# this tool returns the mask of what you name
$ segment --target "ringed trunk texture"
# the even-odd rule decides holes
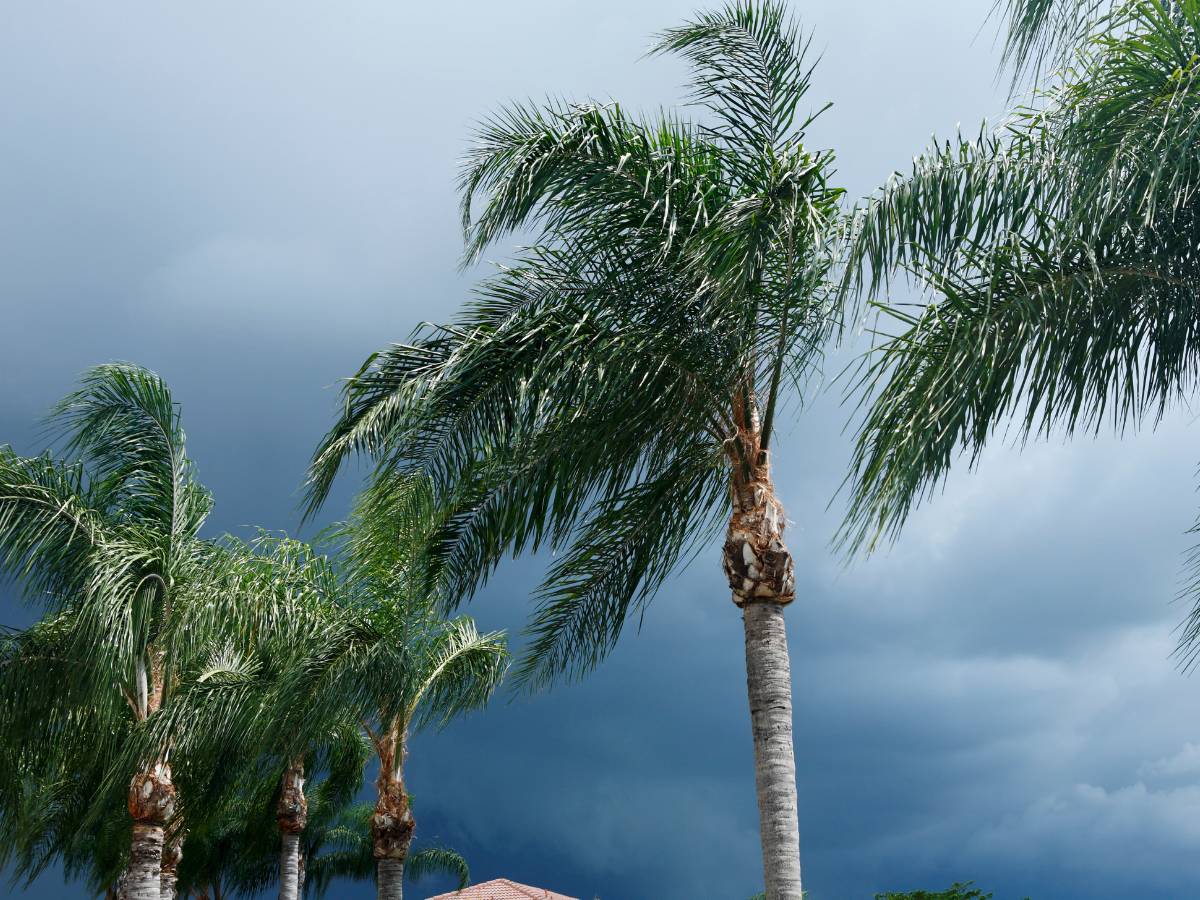
[[[755,753],[755,778],[759,810],[766,896],[770,900],[801,900],[802,892],[799,852],[798,811],[792,725],[791,678],[783,609],[779,604],[754,600],[743,608],[745,632],[748,693]]]
[[[164,827],[174,810],[175,794],[169,765],[160,761],[147,771],[135,775],[131,782],[128,797],[128,810],[133,820],[132,838],[129,865],[125,875],[124,896],[130,900],[161,900]]]
[[[404,864],[402,859],[382,858],[376,860],[377,900],[403,900],[403,886]]]
[[[791,676],[783,609],[795,596],[793,560],[783,540],[785,518],[783,509],[775,495],[766,452],[758,450],[757,440],[750,438],[745,457],[760,464],[740,470],[733,480],[731,495],[733,509],[723,552],[723,565],[735,602],[743,611],[748,695],[755,755],[755,771],[766,900],[801,900],[802,896],[792,718]]]
[[[307,803],[304,791],[304,773],[303,760],[292,762],[283,776],[280,799],[277,806],[277,823],[281,836],[279,887],[279,900],[297,900],[301,895],[303,882],[300,839],[307,822]]]

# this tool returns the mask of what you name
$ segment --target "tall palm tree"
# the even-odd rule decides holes
[[[1032,106],[1018,111],[1001,131],[937,145],[869,202],[858,224],[852,270],[867,292],[882,292],[896,269],[906,271],[933,299],[914,311],[886,309],[895,330],[866,360],[862,383],[873,390],[855,452],[851,510],[841,536],[849,547],[867,547],[896,534],[913,507],[940,483],[960,453],[973,464],[996,429],[1011,419],[1025,438],[1053,431],[1118,431],[1155,423],[1170,406],[1193,395],[1200,372],[1200,253],[1200,159],[1196,138],[1200,122],[1200,4],[1198,0],[1010,0],[1009,57],[1018,76],[1048,72]],[[1190,664],[1200,632],[1199,606],[1182,634],[1181,653]],[[1200,598],[1199,556],[1194,556],[1190,592]]]
[[[449,326],[419,330],[411,341],[373,354],[345,388],[345,410],[318,450],[310,474],[310,509],[321,503],[344,460],[358,452],[378,460],[377,483],[414,471],[429,479],[447,510],[437,542],[451,597],[469,596],[504,555],[550,546],[560,552],[538,594],[530,651],[518,673],[529,686],[589,670],[607,653],[674,568],[726,526],[721,562],[743,621],[764,867],[769,899],[801,897],[790,670],[783,611],[795,596],[793,561],[783,539],[785,518],[769,466],[778,416],[811,371],[840,315],[830,278],[841,220],[839,190],[830,185],[832,155],[806,149],[803,135],[813,117],[799,114],[811,81],[800,31],[778,2],[737,2],[658,36],[653,53],[679,53],[689,62],[697,123],[671,113],[648,119],[631,116],[616,104],[510,105],[485,124],[465,165],[462,184],[469,259],[514,230],[533,231],[535,245],[481,286],[478,298]]]
[[[198,634],[171,635],[169,625],[177,595],[206,566],[210,548],[196,536],[211,507],[211,497],[200,485],[185,451],[178,411],[164,382],[153,373],[129,364],[99,366],[83,375],[81,388],[66,397],[53,412],[49,424],[64,440],[61,456],[20,457],[10,447],[0,447],[0,570],[21,581],[29,596],[59,618],[62,627],[59,666],[68,660],[71,671],[48,692],[42,683],[40,700],[31,693],[19,694],[37,700],[42,715],[20,717],[30,730],[12,738],[28,745],[27,754],[44,754],[31,771],[43,771],[64,733],[57,727],[90,714],[112,718],[120,708],[133,726],[152,718],[171,700],[175,670]],[[158,900],[164,832],[176,800],[170,759],[164,755],[141,761],[135,772],[127,773],[127,805],[132,827],[125,895],[132,900]]]

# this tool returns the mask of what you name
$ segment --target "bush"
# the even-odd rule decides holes
[[[912,892],[888,892],[875,895],[875,900],[989,900],[993,897],[993,893],[985,893],[972,887],[973,882],[956,883],[945,891],[935,892],[920,890]]]

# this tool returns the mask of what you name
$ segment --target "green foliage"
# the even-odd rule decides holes
[[[29,880],[54,863],[98,893],[114,887],[125,868],[131,831],[125,800],[131,775],[153,760],[169,759],[178,799],[166,839],[187,838],[178,874],[180,891],[259,893],[276,879],[280,847],[275,815],[285,768],[303,760],[310,820],[302,842],[313,891],[319,894],[335,876],[369,877],[374,870],[367,809],[351,806],[373,747],[363,733],[405,735],[410,728],[439,725],[487,700],[508,665],[502,635],[478,633],[468,618],[447,621],[438,614],[418,523],[429,516],[419,491],[407,511],[392,503],[389,517],[374,517],[365,498],[353,521],[330,534],[331,556],[293,539],[263,532],[254,541],[204,541],[196,535],[211,505],[185,453],[179,414],[163,381],[144,369],[124,365],[97,367],[55,411],[50,422],[65,454],[25,458],[0,447],[0,568],[47,608],[46,618],[26,630],[0,635],[0,865]],[[410,876],[446,871],[465,884],[467,864],[454,852],[433,847],[411,856]]]
[[[1156,423],[1170,407],[1188,401],[1200,374],[1200,322],[1193,300],[1200,283],[1200,159],[1194,151],[1200,124],[1200,3],[1195,0],[1011,0],[1010,60],[1018,67],[1057,65],[1030,107],[1022,108],[995,134],[938,143],[867,203],[856,221],[849,284],[872,294],[885,291],[894,271],[901,270],[935,299],[915,309],[880,307],[880,344],[865,358],[851,389],[864,396],[865,416],[854,451],[849,514],[839,536],[845,548],[869,548],[896,535],[913,508],[936,489],[960,454],[973,465],[995,432],[1011,422],[1018,438],[1109,428],[1118,433]],[[1194,661],[1200,626],[1200,607],[1184,627],[1179,650],[1186,665]],[[1200,598],[1195,554],[1184,593]]]
[[[447,603],[472,595],[505,556],[550,548],[558,557],[537,593],[527,653],[516,675],[528,687],[587,672],[603,658],[673,570],[714,534],[727,512],[727,491],[740,431],[759,426],[767,449],[778,411],[819,362],[822,346],[840,324],[839,292],[831,277],[842,231],[839,189],[831,184],[832,156],[803,146],[810,117],[798,113],[810,84],[805,42],[779,2],[740,2],[659,35],[653,53],[680,53],[690,64],[695,122],[674,113],[639,119],[614,103],[512,104],[484,123],[463,168],[462,195],[468,261],[516,230],[533,233],[533,245],[479,286],[475,298],[451,324],[421,328],[410,340],[372,355],[344,389],[344,410],[316,453],[309,473],[309,511],[323,502],[338,471],[355,454],[377,463],[370,494],[378,507],[408,504],[415,484],[439,500],[429,545]]]
[[[186,454],[178,412],[166,384],[152,372],[126,363],[95,367],[83,376],[80,387],[56,407],[47,423],[60,448],[37,457],[21,457],[8,447],[0,448],[0,566],[47,614],[40,623],[7,637],[0,648],[0,826],[0,860],[19,877],[33,877],[57,858],[68,873],[103,888],[120,872],[129,841],[124,799],[131,775],[153,757],[132,758],[124,753],[143,724],[171,705],[172,692],[204,631],[177,631],[190,591],[212,560],[213,547],[197,535],[212,505]],[[190,778],[183,764],[179,774],[184,783]],[[154,698],[155,684],[163,685],[161,698]]]
[[[993,893],[985,893],[973,887],[973,882],[953,884],[948,890],[934,892],[921,890],[910,892],[888,892],[875,895],[875,900],[989,900],[993,897]]]

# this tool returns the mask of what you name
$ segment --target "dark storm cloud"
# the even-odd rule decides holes
[[[692,11],[689,2],[528,2],[500,3],[23,4],[0,13],[0,438],[29,453],[41,449],[34,422],[89,364],[130,358],[160,370],[182,401],[191,452],[217,499],[213,532],[250,524],[293,529],[302,468],[334,409],[333,385],[385,341],[403,339],[418,320],[449,317],[471,283],[456,270],[460,249],[454,180],[472,123],[508,99],[546,95],[613,97],[646,109],[678,101],[681,71],[667,60],[637,62],[650,34]],[[957,472],[890,550],[847,567],[827,549],[841,507],[825,508],[845,472],[845,411],[835,393],[798,412],[776,451],[801,593],[789,616],[795,675],[802,837],[809,885],[816,900],[864,898],[873,890],[976,878],[1008,897],[1166,900],[1188,895],[1200,874],[1200,750],[1194,682],[1180,677],[1169,657],[1180,609],[1169,606],[1192,509],[1193,433],[1183,413],[1141,438],[992,448],[975,474]],[[591,900],[740,900],[757,890],[759,864],[740,627],[711,551],[671,582],[607,664],[585,683],[506,703],[413,744],[412,777],[422,837],[462,849],[479,878],[506,875]],[[853,194],[868,191],[939,134],[1002,110],[986,19],[991,0],[915,4],[797,3],[824,53],[813,96],[838,103],[814,126],[813,141],[837,149],[841,174]],[[486,626],[518,629],[544,559],[507,565],[471,608]],[[29,895],[58,898],[65,889],[48,876]],[[344,512],[350,478],[328,510]],[[370,896],[360,884],[337,896]],[[23,616],[7,603],[0,622]]]

